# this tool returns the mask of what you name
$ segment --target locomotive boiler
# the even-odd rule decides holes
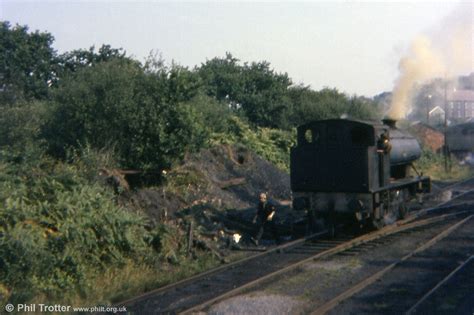
[[[334,233],[336,226],[341,222],[353,222],[360,226],[370,225],[380,229],[389,219],[404,218],[406,211],[406,202],[422,193],[430,191],[430,178],[417,174],[412,175],[412,162],[420,157],[421,151],[419,144],[412,136],[396,128],[393,120],[385,120],[381,123],[342,119],[332,119],[312,122],[297,127],[297,143],[291,150],[290,173],[294,209],[312,211],[318,218],[323,219],[330,232]]]

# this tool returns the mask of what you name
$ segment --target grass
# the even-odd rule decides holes
[[[133,297],[168,284],[173,283],[215,267],[220,263],[208,253],[202,253],[197,260],[190,259],[175,265],[165,263],[159,266],[152,267],[148,264],[138,264],[130,260],[123,267],[117,268],[111,268],[102,273],[89,274],[88,288],[81,288],[81,292],[71,292],[66,295],[59,301],[53,301],[56,303],[60,303],[64,305],[81,306],[88,306],[104,304],[109,305],[113,303],[119,303]],[[32,303],[51,303],[51,298],[39,295],[34,298]]]
[[[434,153],[428,149],[424,149],[421,158],[417,161],[414,164],[418,171],[423,173],[425,175],[430,176],[432,180],[452,181],[456,181],[466,179],[470,177],[474,176],[474,169],[468,165],[460,165],[458,160],[454,157],[451,157],[448,161],[448,169],[446,172],[445,165],[445,161],[443,156],[439,154]]]

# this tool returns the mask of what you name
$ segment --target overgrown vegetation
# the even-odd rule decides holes
[[[185,256],[183,233],[177,223],[159,223],[152,226],[141,213],[132,210],[104,185],[98,174],[100,167],[139,169],[144,177],[156,184],[160,182],[163,171],[180,162],[186,153],[217,144],[241,143],[284,170],[289,170],[289,149],[295,140],[295,126],[309,120],[336,117],[344,114],[358,118],[373,118],[377,115],[375,103],[357,96],[349,97],[332,88],[316,92],[305,86],[293,86],[289,75],[275,72],[267,61],[243,63],[228,53],[225,57],[211,59],[192,70],[175,64],[167,65],[160,57],[152,56],[143,64],[127,56],[123,50],[104,45],[98,49],[79,49],[59,55],[52,47],[54,37],[46,32],[30,32],[26,26],[12,26],[7,22],[0,22],[0,190],[0,299],[14,303],[34,301],[105,302],[144,290],[213,265],[216,260],[201,252],[196,261]]]
[[[254,129],[237,117],[233,116],[227,122],[228,127],[227,132],[216,133],[212,133],[211,144],[225,144],[240,143],[242,144],[283,170],[289,172],[289,158],[290,148],[296,143],[296,129],[288,130],[276,129],[259,127]]]
[[[138,213],[133,213],[117,204],[116,198],[110,190],[93,180],[88,179],[91,170],[78,167],[89,164],[78,160],[74,164],[59,162],[47,157],[28,158],[20,163],[11,160],[3,150],[0,165],[0,277],[4,298],[13,303],[20,303],[41,297],[49,301],[79,300],[102,302],[98,297],[109,299],[116,293],[108,291],[108,296],[98,290],[97,284],[103,282],[103,273],[118,272],[124,268],[130,272],[130,278],[122,277],[125,282],[115,282],[114,287],[127,285],[128,291],[135,293],[150,285],[149,281],[144,283],[126,284],[145,271],[160,270],[170,262],[174,264],[185,264],[187,269],[194,265],[193,271],[197,271],[202,263],[190,261],[185,256],[185,239],[178,226],[161,224],[151,228],[146,219]],[[165,279],[153,278],[154,283],[173,279],[177,275],[168,275]],[[213,263],[209,258],[206,264]]]
[[[428,149],[424,149],[421,158],[415,162],[415,166],[419,171],[426,175],[428,175],[434,180],[450,180],[452,181],[466,179],[470,177],[474,176],[474,172],[471,166],[467,165],[460,165],[456,158],[453,156],[448,159],[447,165],[449,170],[446,170],[445,158],[442,154],[438,154]]]

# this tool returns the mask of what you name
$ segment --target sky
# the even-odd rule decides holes
[[[420,34],[433,34],[445,18],[461,5],[456,1],[419,1],[415,2],[339,1],[326,2],[318,1],[292,2],[212,1],[173,2],[157,1],[23,1],[0,0],[0,20],[8,21],[12,24],[28,25],[31,30],[48,31],[56,38],[53,47],[60,53],[76,49],[87,49],[93,45],[109,44],[114,48],[122,48],[135,59],[142,61],[153,51],[161,54],[167,62],[174,62],[191,68],[215,57],[223,57],[227,51],[243,62],[268,61],[277,72],[287,73],[294,83],[307,85],[316,90],[326,87],[335,88],[342,92],[370,97],[385,91],[391,91],[399,75],[398,64],[413,39]],[[463,8],[473,11],[473,3],[465,2]]]

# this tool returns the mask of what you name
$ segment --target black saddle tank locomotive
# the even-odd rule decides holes
[[[394,120],[384,120],[384,123],[379,123],[342,119],[333,119],[311,122],[297,128],[297,143],[291,150],[290,175],[293,194],[293,206],[295,210],[311,210],[318,218],[322,218],[331,232],[339,222],[354,222],[361,226],[370,225],[376,228],[382,227],[389,219],[393,221],[400,217],[404,217],[406,212],[406,202],[419,194],[430,191],[430,178],[416,174],[412,176],[412,162],[420,157],[421,151],[418,141],[410,135],[396,128]]]

